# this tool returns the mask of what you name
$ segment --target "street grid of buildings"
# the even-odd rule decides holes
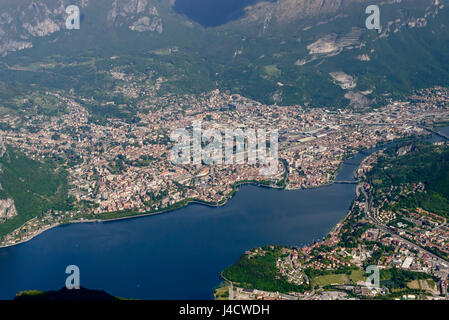
[[[44,94],[58,101],[57,106],[67,111],[63,114],[55,116],[36,115],[27,117],[5,116],[0,120],[10,128],[0,130],[0,135],[3,145],[10,145],[24,152],[33,159],[58,158],[66,163],[69,176],[70,195],[83,204],[82,210],[71,212],[57,212],[29,222],[3,239],[2,245],[11,245],[28,239],[51,226],[66,220],[84,221],[86,215],[95,214],[100,220],[103,213],[122,212],[133,210],[142,213],[161,210],[187,199],[194,199],[214,204],[222,204],[233,190],[236,183],[243,181],[267,182],[290,189],[314,187],[333,182],[340,166],[345,157],[357,151],[400,138],[427,133],[422,126],[449,117],[449,94],[447,89],[436,88],[421,91],[406,102],[393,102],[385,107],[364,113],[328,108],[311,109],[298,106],[286,106],[267,105],[236,95],[228,95],[217,90],[201,95],[152,97],[157,102],[147,105],[141,105],[135,121],[130,123],[114,117],[101,124],[90,121],[91,115],[83,105],[89,103],[89,99],[71,97],[57,92],[48,92]],[[209,165],[176,165],[170,161],[170,152],[175,142],[170,140],[170,133],[179,128],[191,130],[194,121],[201,121],[203,129],[262,129],[279,131],[279,162],[277,174],[270,177],[260,176],[259,164]],[[131,86],[128,95],[141,92]]]

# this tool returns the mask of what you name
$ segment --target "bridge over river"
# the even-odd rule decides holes
[[[356,185],[358,182],[354,180],[338,180],[333,183],[338,184],[352,184]]]

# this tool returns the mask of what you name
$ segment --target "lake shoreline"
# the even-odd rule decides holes
[[[240,181],[233,184],[233,189],[224,199],[217,203],[208,202],[195,199],[189,199],[187,198],[166,208],[152,212],[145,212],[126,215],[111,218],[79,220],[79,219],[64,223],[60,223],[48,226],[24,239],[16,243],[7,245],[0,245],[0,249],[17,246],[28,242],[47,231],[61,226],[85,223],[105,223],[117,221],[124,221],[130,219],[136,219],[170,213],[187,207],[192,204],[196,204],[203,205],[208,207],[217,208],[225,206],[229,200],[233,198],[240,186],[250,185],[260,187],[287,191],[291,191],[315,189],[324,187],[331,186],[337,181],[337,178],[345,162],[359,155],[364,155],[364,157],[357,166],[371,153],[365,153],[376,148],[382,148],[395,143],[398,143],[412,139],[413,137],[407,137],[388,142],[381,143],[374,147],[366,148],[349,153],[344,157],[336,173],[329,182],[316,186],[312,186],[304,188],[290,188],[286,186],[278,186],[274,184],[266,184],[251,180],[252,181]],[[354,176],[354,184],[359,183]],[[185,201],[186,203],[177,207],[175,207]],[[336,224],[329,233],[339,224]]]
[[[225,206],[238,190],[238,187],[251,185],[252,186],[289,191],[296,190],[306,190],[301,188],[293,189],[287,189],[283,187],[273,186],[263,184],[255,182],[239,182],[235,184],[236,190],[231,191],[231,193],[225,197],[224,201],[217,203],[212,203],[199,200],[196,199],[188,201],[180,207],[163,209],[153,212],[145,212],[119,217],[99,219],[89,219],[83,220],[79,219],[64,223],[59,223],[47,226],[24,239],[16,243],[8,245],[0,245],[0,249],[14,247],[28,242],[49,230],[62,226],[86,223],[105,223],[133,219],[137,219],[171,213],[195,204],[213,208],[217,208]],[[321,186],[333,185],[332,184],[324,184]],[[177,203],[182,203],[184,200]],[[176,203],[171,206],[176,206]]]
[[[267,180],[260,183],[248,180],[233,185],[219,203],[209,203],[188,199],[176,207],[171,207],[155,212],[123,212],[121,216],[107,215],[99,219],[93,215],[74,217],[62,214],[60,221],[49,221],[54,225],[44,227],[32,222],[40,230],[5,250],[0,250],[0,280],[3,284],[0,296],[6,299],[20,291],[30,288],[50,290],[61,285],[65,279],[64,272],[67,265],[77,264],[83,271],[83,283],[86,287],[101,288],[118,296],[146,299],[214,299],[210,289],[217,287],[222,280],[218,276],[223,269],[232,264],[247,250],[270,244],[282,246],[304,247],[321,241],[345,220],[360,186],[339,184],[338,182],[357,181],[357,169],[365,157],[392,144],[376,148],[367,148],[367,152],[351,151],[325,185],[321,184],[319,188],[292,188],[291,192],[284,186],[289,184],[287,179],[269,186]],[[119,279],[122,283],[110,281],[126,270],[134,271]],[[184,278],[181,272],[189,272],[190,277]],[[153,215],[152,219],[138,219]],[[55,229],[39,237],[43,232]],[[9,276],[10,271],[18,270]],[[24,231],[20,236],[27,235]]]

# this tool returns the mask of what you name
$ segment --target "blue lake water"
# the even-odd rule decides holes
[[[55,290],[64,286],[66,276],[65,271],[66,266],[76,264],[81,270],[81,286],[92,289],[101,289],[119,297],[146,299],[211,299],[214,287],[220,284],[219,273],[233,263],[248,249],[269,244],[292,245],[304,245],[320,239],[329,232],[336,223],[344,217],[355,195],[355,185],[335,184],[310,190],[284,191],[253,186],[243,186],[224,207],[216,208],[199,205],[194,205],[161,215],[101,223],[76,224],[55,228],[40,235],[29,242],[13,247],[0,249],[0,299],[12,299],[17,292],[30,289]],[[364,155],[359,155],[344,164],[337,180],[351,180],[356,163],[363,159]],[[440,130],[449,133],[448,128]]]
[[[355,185],[334,185],[317,189],[302,191],[282,191],[252,186],[244,186],[226,206],[218,208],[195,205],[162,215],[103,223],[77,224],[55,228],[24,244],[0,250],[0,298],[6,299],[14,297],[15,293],[25,289],[54,290],[64,286],[66,276],[64,272],[67,265],[78,265],[81,272],[81,286],[94,289],[103,289],[112,294],[123,297],[153,299],[212,299],[213,288],[220,283],[219,274],[225,267],[233,263],[245,250],[266,244],[301,245],[323,237],[344,215],[354,196]]]
[[[179,13],[181,13],[200,24],[206,27],[212,27],[221,25],[233,20],[236,20],[244,15],[244,9],[246,6],[254,4],[262,0],[176,0],[174,8]],[[276,1],[274,0],[265,0],[268,1]]]

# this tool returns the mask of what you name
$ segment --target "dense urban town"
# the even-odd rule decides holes
[[[381,188],[373,186],[367,176],[383,156],[385,149],[381,149],[365,157],[355,172],[357,180],[356,197],[347,215],[323,240],[304,247],[282,247],[268,246],[247,251],[241,260],[254,260],[267,256],[275,256],[276,262],[277,280],[284,279],[289,283],[298,286],[294,292],[273,292],[256,289],[226,279],[224,286],[215,291],[218,298],[241,300],[253,299],[260,300],[334,300],[369,299],[400,299],[405,300],[426,299],[448,300],[449,250],[449,229],[447,225],[447,216],[430,212],[419,207],[412,209],[402,207],[398,210],[391,209],[393,205],[414,195],[428,192],[424,182],[402,184]],[[448,137],[443,134],[441,141],[432,142],[437,153],[448,149]],[[401,157],[413,151],[414,143],[397,148],[394,157]],[[378,281],[383,280],[375,285],[368,280],[373,267],[378,271]]]
[[[83,205],[73,212],[53,211],[40,218],[31,220],[2,240],[2,245],[12,245],[28,239],[52,226],[62,222],[92,220],[92,216],[100,220],[105,213],[117,213],[133,211],[140,214],[156,212],[170,208],[184,201],[198,201],[213,205],[222,205],[233,192],[238,183],[253,182],[291,189],[306,188],[332,183],[343,160],[350,154],[390,141],[413,135],[427,134],[425,124],[432,124],[437,119],[443,121],[449,117],[447,105],[449,94],[447,89],[436,88],[418,92],[406,102],[393,102],[385,107],[369,112],[352,112],[347,110],[290,106],[264,105],[240,96],[222,93],[218,90],[199,96],[190,95],[181,97],[168,96],[154,98],[155,104],[141,109],[132,123],[112,118],[101,124],[90,122],[90,114],[82,102],[89,103],[89,99],[77,99],[54,92],[46,92],[46,96],[57,101],[56,105],[67,110],[64,114],[53,117],[38,115],[28,117],[6,116],[0,120],[4,125],[0,131],[3,148],[11,145],[34,159],[65,159],[69,177],[70,195]],[[170,160],[170,152],[175,142],[170,140],[170,133],[179,128],[190,130],[194,121],[202,121],[202,128],[219,130],[234,129],[262,128],[268,131],[276,129],[279,133],[279,160],[277,173],[268,177],[259,174],[259,164],[177,165]],[[132,96],[132,88],[126,93]]]
[[[170,107],[151,106],[137,113],[136,121],[131,123],[112,118],[101,124],[91,122],[89,112],[79,100],[54,92],[45,93],[66,108],[67,113],[53,117],[37,115],[26,119],[10,116],[1,119],[4,125],[0,131],[3,153],[7,146],[14,147],[33,159],[63,159],[68,171],[70,194],[78,205],[71,211],[52,210],[39,217],[34,218],[2,239],[1,246],[7,246],[26,241],[50,228],[64,223],[89,221],[125,217],[129,214],[153,214],[195,201],[210,205],[222,205],[232,195],[239,183],[257,183],[279,188],[296,189],[314,187],[335,182],[337,173],[343,161],[356,152],[411,136],[422,136],[432,132],[431,126],[436,123],[445,123],[449,118],[449,89],[435,88],[418,92],[405,102],[393,102],[382,108],[371,111],[359,112],[328,108],[318,108],[267,106],[240,96],[222,93],[218,90],[200,96],[168,97],[157,98],[159,103]],[[426,249],[431,247],[448,254],[449,232],[445,218],[421,209],[407,214],[414,227],[401,223],[392,225],[398,213],[382,210],[383,204],[374,205],[369,184],[363,179],[382,154],[381,150],[366,157],[358,168],[357,197],[345,219],[334,228],[323,241],[301,248],[259,248],[247,252],[248,258],[265,254],[267,250],[281,250],[276,262],[278,272],[290,282],[306,289],[288,293],[272,292],[240,287],[229,281],[220,289],[228,299],[351,299],[393,295],[389,288],[366,286],[365,268],[373,263],[380,268],[394,267],[429,275],[410,282],[409,289],[422,289],[432,298],[446,297],[449,262]],[[277,173],[268,177],[260,174],[260,164],[174,164],[169,157],[175,142],[169,136],[177,129],[192,130],[193,123],[200,121],[204,129],[214,129],[219,131],[255,128],[279,131],[279,160]],[[424,191],[424,184],[413,184],[385,190],[385,194],[397,196]],[[347,245],[348,234],[357,234],[353,245]],[[403,294],[402,299],[416,299],[421,295]],[[343,274],[330,274],[336,270],[342,270]]]
[[[449,261],[427,250],[428,242],[445,253],[448,249],[449,235],[445,219],[436,215],[431,215],[418,209],[417,213],[411,214],[413,220],[430,221],[434,222],[430,228],[421,225],[415,229],[405,231],[404,226],[399,228],[386,224],[376,217],[377,208],[370,208],[363,188],[367,186],[360,182],[357,188],[357,197],[347,216],[321,241],[302,248],[277,248],[273,246],[247,251],[242,259],[252,259],[265,255],[269,252],[278,252],[276,264],[277,271],[290,283],[304,286],[302,291],[284,293],[245,288],[228,280],[218,291],[225,292],[226,299],[245,300],[249,299],[264,300],[340,300],[384,298],[408,300],[423,299],[449,299],[448,290]],[[370,274],[368,271],[369,265],[381,270],[398,270],[408,272],[414,276],[399,285],[390,287],[372,284],[366,280]],[[402,276],[391,277],[391,281],[398,281]]]
[[[53,210],[31,220],[2,239],[1,246],[7,246],[26,241],[50,228],[63,223],[101,220],[110,212],[113,218],[120,218],[130,212],[134,214],[153,214],[195,201],[211,205],[223,205],[240,183],[250,182],[290,189],[308,188],[333,183],[343,160],[359,151],[411,136],[430,134],[432,124],[449,120],[449,91],[442,88],[421,91],[404,102],[395,102],[375,111],[357,112],[337,109],[269,106],[235,95],[228,95],[217,90],[201,96],[169,97],[160,98],[167,107],[161,108],[155,105],[137,114],[137,121],[130,123],[117,119],[108,119],[107,123],[100,124],[89,122],[89,111],[73,98],[54,92],[46,92],[68,111],[58,117],[33,116],[26,119],[10,116],[1,120],[5,125],[0,132],[3,149],[10,146],[20,150],[33,159],[64,159],[68,173],[70,194],[81,205],[70,211]],[[364,174],[371,170],[382,150],[367,157],[356,171],[360,182],[357,188],[357,197],[346,218],[321,242],[302,248],[283,248],[276,263],[279,273],[291,283],[308,287],[302,291],[288,293],[270,292],[240,287],[229,282],[225,288],[227,299],[346,299],[393,295],[389,288],[366,286],[365,268],[373,263],[380,268],[394,267],[429,275],[409,282],[410,289],[421,289],[428,293],[427,297],[438,298],[447,297],[447,276],[449,272],[449,263],[426,248],[432,247],[448,254],[449,233],[446,219],[421,209],[406,215],[413,223],[413,229],[402,223],[391,225],[397,213],[382,210],[382,204],[374,206],[368,182],[363,182]],[[268,177],[260,174],[259,164],[224,164],[206,165],[174,164],[169,157],[175,142],[170,139],[170,134],[178,128],[192,130],[193,123],[201,120],[202,128],[221,131],[253,128],[279,131],[279,160],[277,173]],[[399,196],[412,192],[422,192],[424,185],[404,185],[399,189],[385,190],[386,194]],[[265,249],[259,248],[247,253],[249,257],[265,254]],[[356,234],[355,244],[347,246],[348,234]],[[401,298],[414,299],[421,296],[414,294],[404,294]],[[336,270],[342,270],[342,274],[329,274]]]

